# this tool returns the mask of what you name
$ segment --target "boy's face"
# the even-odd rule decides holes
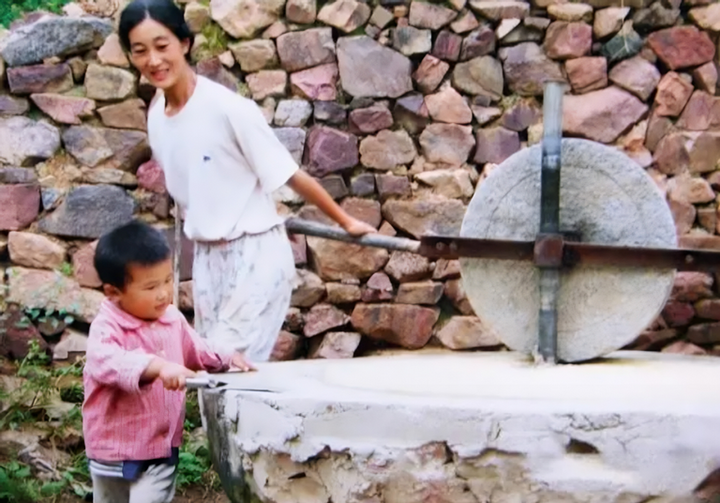
[[[128,280],[123,291],[110,287],[113,291],[106,291],[107,295],[118,302],[121,308],[137,318],[145,320],[155,320],[161,317],[173,300],[173,273],[171,259],[149,266],[130,264],[128,268]]]

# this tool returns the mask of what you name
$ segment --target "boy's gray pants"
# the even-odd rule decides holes
[[[159,464],[148,468],[138,480],[128,480],[118,477],[110,477],[92,474],[93,503],[169,503],[173,500],[175,493],[177,465]]]

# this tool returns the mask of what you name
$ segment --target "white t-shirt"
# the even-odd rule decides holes
[[[153,156],[163,169],[168,191],[184,210],[185,217],[184,230],[189,239],[201,241],[230,240],[246,234],[261,233],[283,222],[278,213],[271,193],[281,187],[298,170],[298,165],[268,125],[257,104],[202,76],[198,76],[194,92],[182,110],[171,118],[165,115],[165,99],[161,92],[148,112],[148,134]]]

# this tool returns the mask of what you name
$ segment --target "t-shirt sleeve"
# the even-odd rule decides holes
[[[272,129],[268,124],[259,107],[253,100],[238,101],[238,106],[229,107],[227,114],[229,124],[243,154],[246,158],[251,168],[259,179],[264,192],[269,193],[273,192],[286,183],[299,167],[287,149],[276,136]]]

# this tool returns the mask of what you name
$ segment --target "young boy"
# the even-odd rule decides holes
[[[94,503],[152,503],[171,502],[174,496],[178,449],[182,441],[185,407],[185,378],[195,376],[195,371],[222,372],[234,367],[244,371],[253,370],[240,353],[215,352],[195,333],[179,310],[172,305],[173,273],[170,248],[160,231],[138,221],[133,221],[106,234],[98,241],[94,261],[106,298],[90,327],[84,376],[83,432],[92,480]]]

